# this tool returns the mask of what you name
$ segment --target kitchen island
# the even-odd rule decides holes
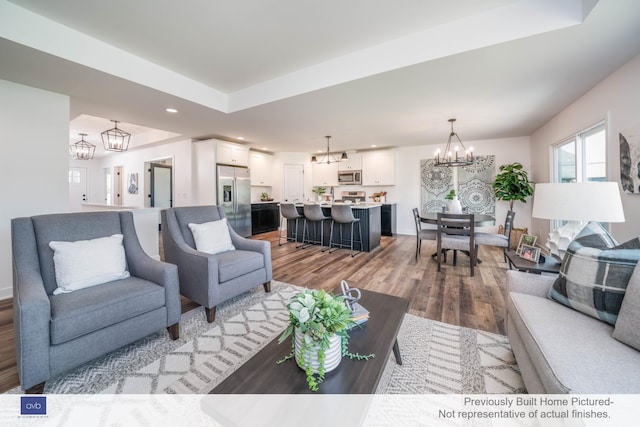
[[[362,233],[362,251],[366,252],[370,252],[380,245],[381,229],[381,203],[360,203],[351,205],[352,210],[355,217],[360,219],[360,225]],[[349,244],[350,229],[350,225],[346,224],[335,224],[333,243]],[[316,241],[320,241],[320,227],[319,223],[309,223],[308,233],[310,234],[310,240]],[[324,238],[325,246],[328,245],[331,221],[327,220],[324,225]],[[287,220],[287,237],[293,240],[293,230],[295,226],[295,220]],[[330,217],[332,204],[322,202],[321,206],[325,216]],[[356,222],[354,230],[354,249],[360,249],[357,242],[358,236],[358,226]],[[304,219],[298,220],[298,230],[299,236],[302,236],[304,223]],[[299,214],[304,216],[302,203],[295,205]],[[342,241],[339,243],[340,227],[342,228]]]

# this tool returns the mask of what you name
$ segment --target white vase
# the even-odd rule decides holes
[[[462,209],[461,204],[457,196],[456,196],[449,202],[449,206],[448,209],[449,213],[457,214],[461,214],[462,213]]]
[[[342,355],[341,337],[334,334],[329,339],[329,347],[325,350],[324,371],[327,373],[337,368],[341,361]],[[319,364],[317,355],[319,344],[314,342],[305,349],[304,358],[311,366],[313,373],[318,373]],[[299,366],[303,369],[299,361],[303,338],[303,335],[297,327],[295,330],[295,357]]]

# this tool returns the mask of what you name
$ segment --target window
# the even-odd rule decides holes
[[[71,170],[70,168],[69,173],[69,183],[72,184],[79,184],[80,182],[80,171],[76,170]]]
[[[578,134],[558,144],[553,147],[553,181],[563,183],[597,181],[606,182],[606,135],[605,124],[601,123]],[[563,226],[567,221],[553,220],[553,229]]]
[[[571,138],[560,143],[553,148],[553,154],[554,182],[573,182],[606,181],[606,132],[604,122],[580,133]]]

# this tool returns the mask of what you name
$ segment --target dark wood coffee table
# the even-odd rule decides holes
[[[349,332],[350,337],[348,349],[353,353],[367,354],[374,353],[376,357],[366,361],[350,360],[347,356],[343,358],[338,368],[326,374],[324,382],[320,384],[318,393],[335,394],[370,394],[374,393],[392,350],[396,357],[396,361],[401,364],[400,354],[396,337],[409,304],[407,299],[370,291],[362,290],[361,304],[370,311],[370,318],[361,328],[357,326]],[[211,394],[289,394],[310,393],[304,372],[298,367],[293,358],[279,365],[275,363],[291,352],[291,344],[289,339],[278,346],[276,338],[216,387]]]

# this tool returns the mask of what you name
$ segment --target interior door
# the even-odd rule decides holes
[[[172,166],[153,163],[151,165],[151,207],[169,208],[172,207]]]
[[[76,212],[81,210],[81,205],[87,201],[87,168],[71,167],[69,170],[69,211]]]
[[[292,202],[297,201],[304,202],[304,166],[301,164],[284,164],[284,188],[283,197],[284,201]]]
[[[114,181],[113,191],[114,199],[114,205],[118,206],[122,206],[123,202],[122,192],[123,186],[123,166],[114,166],[114,173],[113,177]]]

